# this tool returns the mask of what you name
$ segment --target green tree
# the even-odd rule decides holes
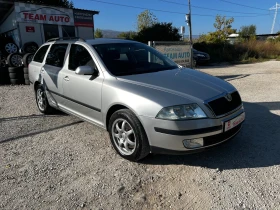
[[[137,35],[137,33],[133,31],[127,31],[129,32],[124,32],[120,33],[117,37],[121,39],[134,40],[134,39]]]
[[[178,28],[172,26],[172,23],[157,23],[149,27],[146,27],[139,32],[135,38],[135,40],[145,43],[148,43],[148,41],[179,41],[181,37]]]
[[[157,23],[158,23],[158,20],[154,14],[148,10],[146,10],[144,11],[138,15],[137,20],[137,28],[138,32],[144,29],[145,28],[151,27],[152,26]]]
[[[228,35],[233,33],[237,31],[233,29],[232,30],[232,25],[230,25],[234,22],[234,18],[225,19],[227,18],[224,16],[217,15],[215,21],[214,26],[216,30],[216,31],[211,33],[212,38],[215,39],[217,40],[215,41],[225,41],[227,39]]]
[[[74,4],[73,4],[72,0],[15,0],[18,1],[26,3],[30,3],[37,4],[41,5],[41,4],[53,6],[68,8],[74,8]]]
[[[251,25],[247,26],[242,26],[240,29],[239,33],[240,37],[255,37],[256,35],[256,25]]]
[[[94,35],[95,38],[103,38],[103,34],[101,30],[100,29],[96,29]]]

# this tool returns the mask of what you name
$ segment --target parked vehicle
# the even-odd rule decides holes
[[[112,145],[121,156],[132,161],[140,160],[150,153],[185,154],[198,151],[222,143],[236,135],[240,130],[245,117],[244,109],[238,91],[230,84],[220,79],[192,69],[180,68],[172,61],[154,49],[144,44],[132,41],[113,39],[98,39],[85,41],[80,39],[67,40],[59,39],[54,39],[42,45],[36,53],[32,61],[29,65],[29,79],[35,92],[38,109],[45,114],[51,113],[53,108],[66,112],[105,129],[109,132]]]
[[[199,65],[208,63],[210,59],[210,55],[204,52],[203,52],[193,49],[193,57],[196,62],[196,64],[198,64]]]

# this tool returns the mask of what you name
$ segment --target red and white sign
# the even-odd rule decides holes
[[[34,34],[35,31],[35,27],[31,26],[26,26],[26,32],[33,32]]]
[[[24,20],[29,21],[46,21],[46,22],[50,21],[55,22],[53,21],[60,23],[68,23],[70,21],[70,17],[63,15],[64,14],[58,15],[52,15],[40,14],[36,14],[27,12],[23,12],[24,18]]]
[[[29,22],[45,24],[65,25],[69,25],[73,26],[74,24],[73,10],[65,8],[53,7],[39,5],[24,3],[19,2],[15,2],[15,8],[17,20],[19,22]]]
[[[242,123],[245,119],[245,113],[242,113],[242,114],[235,118],[229,121],[225,122],[224,126],[225,128],[224,130],[225,132],[237,126]]]

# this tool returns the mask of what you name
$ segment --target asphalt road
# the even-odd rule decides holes
[[[107,132],[93,125],[82,121],[75,117],[59,113],[49,116],[42,116],[37,109],[34,98],[34,94],[29,86],[0,86],[0,209],[280,209],[280,82],[280,62],[272,61],[263,63],[232,66],[204,67],[200,70],[220,77],[232,83],[240,92],[246,111],[246,121],[240,134],[227,143],[203,153],[181,156],[151,155],[140,163],[129,162],[119,157],[112,149]]]

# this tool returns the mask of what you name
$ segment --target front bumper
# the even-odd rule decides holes
[[[243,107],[237,111],[231,114],[224,117],[218,119],[214,118],[203,119],[199,120],[175,121],[162,120],[158,119],[140,116],[140,120],[141,120],[148,137],[151,148],[151,153],[178,154],[184,154],[197,152],[222,143],[230,139],[236,135],[242,128],[242,124],[239,125],[224,133],[224,123],[238,116],[244,112]],[[192,149],[188,149],[183,145],[183,141],[187,139],[198,139],[203,138],[204,143],[203,147]]]

